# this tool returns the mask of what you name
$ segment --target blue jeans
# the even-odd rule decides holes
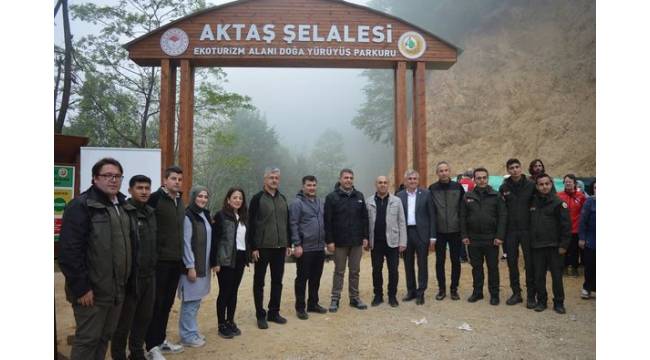
[[[183,301],[181,304],[181,312],[179,320],[179,334],[182,342],[192,342],[199,338],[199,332],[197,320],[197,316],[199,308],[200,308],[201,300],[196,300],[194,301]]]

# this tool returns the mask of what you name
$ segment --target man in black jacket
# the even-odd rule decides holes
[[[446,295],[446,290],[445,261],[448,243],[451,262],[451,276],[450,295],[452,300],[459,300],[458,288],[461,270],[460,257],[463,246],[460,235],[460,209],[465,192],[463,187],[458,183],[451,180],[451,169],[449,165],[446,161],[440,161],[436,167],[436,173],[439,180],[429,187],[433,200],[436,216],[436,222],[437,238],[435,246],[436,256],[436,273],[439,291],[435,299],[442,300]]]
[[[508,211],[508,217],[506,229],[505,248],[510,279],[510,284],[513,294],[506,302],[507,306],[523,302],[519,277],[519,246],[521,246],[524,260],[527,297],[527,308],[532,309],[536,304],[536,295],[534,281],[534,271],[530,245],[529,228],[530,217],[529,206],[535,191],[535,184],[523,175],[520,161],[516,159],[509,159],[506,163],[506,169],[510,175],[499,188],[499,192],[505,200]]]
[[[483,298],[484,271],[483,264],[485,259],[488,269],[488,286],[491,297],[490,305],[499,305],[499,290],[498,251],[505,234],[507,217],[507,210],[505,203],[500,194],[491,188],[488,184],[489,175],[486,168],[476,168],[474,172],[474,180],[477,186],[470,192],[466,193],[461,208],[461,235],[464,243],[468,245],[470,260],[472,266],[473,284],[473,294],[468,298],[468,302],[475,302]]]
[[[128,192],[132,196],[126,201],[136,208],[138,230],[139,238],[137,255],[133,273],[128,286],[118,325],[111,340],[111,357],[116,360],[126,360],[126,344],[128,336],[130,354],[129,359],[136,360],[145,360],[143,345],[147,329],[152,316],[155,290],[154,285],[156,261],[157,257],[156,238],[156,220],[153,208],[147,205],[151,192],[151,179],[144,175],[135,175],[130,179]]]
[[[60,238],[59,264],[66,280],[65,288],[67,300],[72,304],[76,327],[75,335],[70,358],[74,360],[103,359],[108,349],[108,343],[117,325],[132,269],[138,238],[137,230],[136,209],[125,201],[125,197],[119,191],[123,175],[123,168],[117,160],[110,158],[103,158],[92,167],[92,186],[68,204],[63,217]]]
[[[551,177],[546,174],[541,174],[536,179],[536,187],[537,191],[530,206],[530,233],[532,253],[535,271],[535,284],[537,292],[537,303],[534,311],[540,312],[545,310],[547,306],[546,273],[550,269],[552,280],[554,310],[561,314],[565,314],[562,272],[564,264],[564,256],[570,243],[571,225],[567,204],[560,199],[553,191],[553,183]]]
[[[368,229],[369,223],[367,210],[363,194],[353,187],[354,174],[351,169],[341,169],[339,179],[339,183],[335,188],[326,198],[324,207],[326,240],[328,251],[334,254],[335,266],[329,311],[334,312],[338,311],[344,277],[346,260],[348,262],[349,274],[349,287],[350,305],[358,309],[367,309],[367,305],[363,303],[359,297],[359,280],[360,264],[363,248],[368,248]]]
[[[288,321],[280,315],[280,309],[282,289],[282,282],[285,264],[285,255],[290,255],[290,233],[288,203],[284,195],[279,191],[280,175],[280,168],[266,168],[264,175],[264,189],[252,197],[249,209],[249,223],[246,234],[252,250],[252,259],[255,263],[253,291],[258,329],[268,329],[268,320],[280,324],[284,324]],[[271,289],[267,312],[263,307],[264,284],[267,268],[270,268],[271,278]]]
[[[148,203],[155,211],[157,227],[156,236],[158,261],[156,265],[155,278],[155,296],[153,314],[146,337],[146,347],[152,359],[161,359],[163,353],[178,353],[183,351],[182,345],[173,343],[166,340],[166,330],[170,312],[173,304],[181,273],[185,267],[182,262],[183,248],[183,231],[185,210],[180,191],[183,179],[182,170],[175,165],[165,170],[163,185],[150,196]]]
[[[404,263],[407,291],[403,301],[410,301],[415,299],[417,305],[424,305],[424,296],[428,282],[428,252],[435,250],[436,236],[436,229],[435,222],[436,216],[432,198],[428,190],[419,188],[419,173],[414,170],[407,170],[404,176],[406,188],[397,194],[403,205],[407,228],[407,245],[404,255]],[[415,260],[417,256],[418,275],[416,288],[415,267]]]

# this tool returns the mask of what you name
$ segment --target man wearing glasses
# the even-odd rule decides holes
[[[137,241],[137,225],[136,208],[125,201],[125,196],[119,192],[123,175],[123,168],[117,160],[110,158],[103,158],[92,167],[92,186],[69,204],[64,213],[60,239],[59,265],[66,279],[65,289],[67,300],[71,302],[76,324],[76,331],[70,359],[103,359],[107,351],[108,343],[118,322],[119,317],[132,267],[133,249]]]

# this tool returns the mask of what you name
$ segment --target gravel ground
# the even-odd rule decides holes
[[[347,306],[347,275],[340,310],[334,314],[311,314],[307,321],[300,320],[295,316],[293,286],[296,264],[288,263],[285,270],[283,299],[281,312],[289,321],[284,325],[269,323],[269,330],[259,330],[256,326],[252,293],[252,267],[245,271],[240,291],[236,320],[242,332],[241,336],[228,340],[217,337],[215,304],[218,287],[215,279],[210,295],[203,301],[199,314],[199,326],[208,343],[203,348],[193,349],[187,348],[182,354],[168,355],[168,359],[315,359],[504,359],[596,359],[596,300],[582,300],[579,296],[583,278],[564,277],[567,315],[556,314],[551,308],[541,313],[526,309],[524,305],[508,306],[504,303],[510,293],[506,261],[499,262],[501,285],[501,306],[490,306],[487,298],[471,305],[465,300],[471,293],[471,265],[462,263],[460,286],[461,301],[453,301],[448,297],[441,301],[434,300],[437,284],[435,278],[435,256],[429,255],[429,286],[423,306],[401,302],[399,307],[393,309],[385,303],[362,311]],[[58,348],[61,355],[68,356],[70,351],[69,341],[74,333],[74,321],[71,307],[65,300],[63,275],[59,272],[54,273]],[[360,287],[362,300],[369,304],[372,298],[372,278],[369,252],[363,254]],[[329,261],[325,266],[320,289],[321,305],[328,307],[334,263]],[[172,310],[168,330],[168,339],[178,342],[178,317],[180,304],[177,299]],[[397,298],[404,296],[406,284],[401,263]],[[267,274],[265,301],[268,301],[270,278]],[[457,329],[464,323],[470,324],[471,331]],[[425,323],[418,325],[413,321],[426,319]],[[388,280],[384,268],[384,283]],[[549,275],[547,285],[551,292]]]

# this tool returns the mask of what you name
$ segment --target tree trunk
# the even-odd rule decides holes
[[[71,92],[72,64],[72,37],[70,29],[70,25],[67,0],[60,0],[64,26],[64,37],[65,41],[64,56],[64,76],[62,97],[61,104],[58,115],[56,119],[54,132],[60,134],[62,131],[67,112],[69,105]]]
[[[144,110],[142,116],[140,133],[141,131],[140,147],[145,148],[147,145],[147,124],[150,113],[153,89],[155,84],[155,68],[151,66],[151,73],[148,79],[149,84],[145,98]]]

